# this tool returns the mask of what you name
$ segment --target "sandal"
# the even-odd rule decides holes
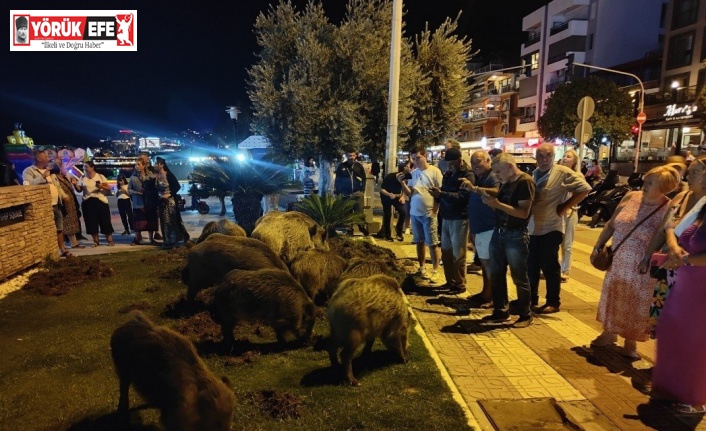
[[[94,247],[98,247],[100,245],[99,242],[94,242],[92,246]]]
[[[679,413],[686,414],[706,414],[706,405],[695,405],[697,406],[687,404],[679,403],[675,403],[671,405],[672,409]]]
[[[109,241],[107,245],[110,247],[115,246],[115,243],[113,241]]]
[[[60,254],[60,257],[66,258],[70,257],[74,257],[74,255],[68,251],[65,251]]]
[[[132,246],[141,245],[141,241],[134,240],[129,244]]]
[[[77,245],[72,245],[72,248],[79,249],[85,248],[85,246],[81,244],[75,244]]]

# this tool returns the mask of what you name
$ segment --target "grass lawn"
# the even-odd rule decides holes
[[[327,353],[316,346],[278,346],[270,327],[245,326],[237,329],[238,345],[229,355],[219,351],[220,331],[205,315],[175,318],[167,311],[186,290],[178,278],[186,256],[182,251],[145,251],[82,258],[80,267],[89,267],[92,274],[100,270],[97,261],[112,269],[113,276],[81,282],[62,296],[41,295],[31,290],[16,291],[0,301],[0,414],[2,430],[116,430],[115,410],[118,402],[119,390],[110,354],[109,340],[113,330],[127,320],[126,312],[133,308],[140,308],[157,323],[175,328],[190,337],[214,374],[227,376],[232,383],[236,399],[233,430],[458,430],[469,429],[461,409],[455,402],[418,335],[411,331],[409,364],[400,364],[377,342],[371,356],[354,362],[355,372],[361,383],[360,388],[344,385],[330,367]],[[132,423],[141,431],[158,429],[159,411],[147,407],[131,388]],[[314,331],[319,337],[328,335],[328,327],[322,309]],[[79,268],[62,277],[84,278]],[[49,274],[35,274],[51,284]]]

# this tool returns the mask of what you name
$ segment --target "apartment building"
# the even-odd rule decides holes
[[[566,60],[568,54],[574,54],[574,62],[609,67],[641,59],[651,52],[659,50],[664,38],[664,25],[668,0],[555,0],[524,17],[521,29],[527,32],[527,40],[520,49],[523,62],[531,67],[531,76],[520,78],[518,93],[518,112],[515,130],[526,137],[540,138],[536,121],[543,112],[548,98],[559,86],[566,82]],[[584,74],[588,71],[576,67],[575,74]]]
[[[666,29],[659,90],[653,94],[645,94],[645,112],[648,118],[643,127],[639,159],[644,162],[659,160],[661,155],[677,153],[683,153],[688,150],[693,154],[706,154],[706,136],[700,128],[696,100],[700,90],[706,85],[706,5],[703,0],[671,0],[666,13]]]

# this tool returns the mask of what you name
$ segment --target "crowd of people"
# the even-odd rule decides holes
[[[95,165],[91,160],[84,163],[84,174],[80,179],[68,173],[60,157],[50,160],[47,150],[34,150],[33,155],[33,164],[23,171],[22,179],[24,185],[49,185],[58,245],[61,257],[71,256],[69,249],[86,248],[78,239],[83,239],[80,219],[83,218],[86,234],[90,235],[93,248],[101,245],[99,235],[104,235],[107,246],[115,246],[108,196],[112,195],[110,184],[104,175],[96,171]],[[143,240],[142,232],[147,231],[150,244],[168,248],[175,246],[181,241],[188,241],[189,237],[177,207],[176,197],[181,186],[164,159],[158,157],[156,165],[152,167],[148,156],[142,155],[137,160],[133,175],[128,179],[123,175],[118,175],[116,192],[118,208],[124,230],[121,235],[135,235],[131,245],[141,244]],[[80,205],[75,193],[80,193],[82,198]],[[163,239],[162,243],[157,243],[155,239]]]
[[[555,163],[554,145],[541,144],[536,151],[537,167],[531,175],[521,172],[511,154],[491,155],[481,150],[473,153],[468,164],[455,141],[448,141],[442,164],[430,165],[425,148],[418,148],[411,153],[410,162],[384,177],[380,192],[383,205],[382,237],[392,241],[391,216],[393,208],[400,214],[393,232],[400,241],[405,223],[405,203],[409,204],[412,230],[419,266],[416,276],[427,280],[438,293],[458,294],[466,291],[465,278],[467,241],[471,243],[480,262],[483,278],[483,290],[469,297],[472,306],[492,307],[492,313],[482,318],[485,323],[507,323],[513,314],[520,316],[512,326],[518,328],[530,326],[534,315],[560,312],[561,283],[567,281],[571,270],[572,247],[577,221],[577,206],[591,190],[591,183],[603,176],[597,161],[590,161],[587,171],[582,173],[577,154],[568,150],[559,162]],[[624,340],[621,353],[628,358],[640,358],[636,345],[657,334],[657,356],[653,376],[653,398],[667,401],[679,413],[706,413],[706,339],[700,335],[706,328],[706,318],[702,311],[706,304],[706,291],[699,286],[706,272],[706,155],[689,161],[682,158],[652,169],[645,174],[643,187],[627,194],[601,232],[590,258],[592,263],[605,247],[613,249],[613,261],[604,278],[597,316],[604,330],[590,345],[598,347],[616,343],[620,335]],[[664,262],[657,265],[665,269],[667,292],[658,293],[655,288],[660,268],[649,268],[653,252],[666,254]],[[507,268],[517,291],[517,300],[508,301]],[[649,315],[656,303],[662,307],[655,329]],[[546,301],[541,306],[538,286],[542,277],[546,282]],[[426,251],[430,254],[431,265],[427,264]]]

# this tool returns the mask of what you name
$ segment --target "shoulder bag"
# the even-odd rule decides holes
[[[611,267],[614,254],[636,229],[664,206],[668,202],[664,202],[633,227],[618,245],[613,248],[612,245],[603,247],[594,259],[592,264],[597,270],[606,271]]]

